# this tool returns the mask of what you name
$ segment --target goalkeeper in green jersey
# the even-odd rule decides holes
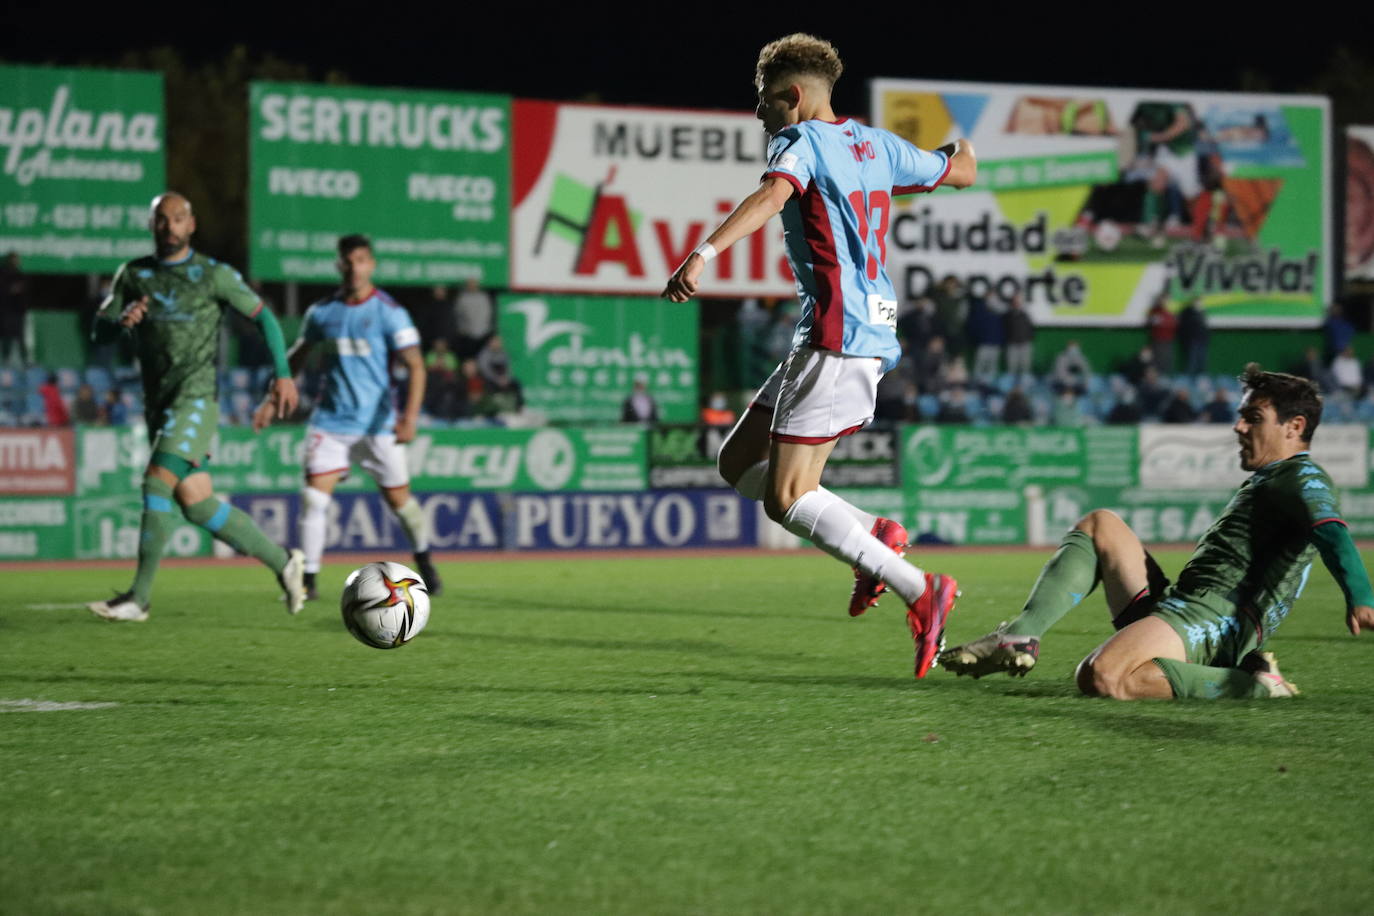
[[[1253,472],[1200,541],[1173,585],[1135,534],[1115,513],[1099,509],[1088,514],[1067,534],[1035,584],[1021,614],[984,637],[944,651],[938,660],[945,669],[977,677],[1000,670],[1023,676],[1037,661],[1040,637],[1100,583],[1117,632],[1079,664],[1075,678],[1082,693],[1124,699],[1153,698],[1288,697],[1298,692],[1280,673],[1273,655],[1259,648],[1284,619],[1306,585],[1314,557],[1318,554],[1345,594],[1347,626],[1353,635],[1374,626],[1374,590],[1339,512],[1330,477],[1307,453],[1323,409],[1316,386],[1310,380],[1262,370],[1251,362],[1240,379],[1245,389],[1235,426],[1242,469]]]
[[[294,410],[299,396],[288,368],[281,329],[273,315],[233,268],[193,250],[189,244],[196,222],[188,199],[169,191],[152,200],[149,225],[157,254],[128,261],[116,273],[110,294],[96,314],[92,336],[97,343],[107,343],[122,334],[132,335],[140,362],[151,456],[143,482],[143,505],[137,569],[131,589],[108,600],[89,603],[88,609],[105,620],[146,621],[153,581],[167,541],[182,515],[240,552],[259,560],[276,574],[291,614],[299,612],[304,600],[304,556],[299,550],[288,551],[266,537],[246,514],[216,497],[205,466],[218,422],[217,358],[222,309],[231,308],[257,322],[275,361],[274,400],[282,417]]]

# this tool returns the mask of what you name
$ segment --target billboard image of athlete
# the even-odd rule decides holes
[[[781,213],[787,258],[794,274],[802,313],[790,353],[770,376],[721,447],[717,462],[722,477],[744,496],[762,501],[769,518],[855,569],[855,583],[849,606],[850,615],[862,614],[886,588],[895,592],[907,606],[907,621],[916,646],[915,675],[924,678],[936,654],[959,587],[953,578],[920,570],[901,558],[908,534],[899,523],[865,513],[820,485],[821,474],[837,440],[866,426],[873,418],[878,380],[901,356],[896,333],[896,296],[884,265],[893,195],[973,185],[977,163],[971,143],[960,140],[934,151],[922,150],[891,133],[834,114],[830,93],[844,68],[835,47],[824,40],[798,32],[764,46],[756,64],[757,115],[772,138],[762,181],[675,271],[661,295],[680,303],[696,295],[709,260]]]

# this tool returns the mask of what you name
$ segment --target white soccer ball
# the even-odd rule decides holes
[[[361,642],[374,648],[389,649],[403,645],[421,632],[427,623],[430,609],[429,593],[421,576],[404,565],[389,561],[369,563],[347,576],[341,598],[341,610],[344,623],[350,633]]]
[[[1093,232],[1094,240],[1100,251],[1110,252],[1116,249],[1122,240],[1122,232],[1118,224],[1110,220],[1103,220],[1098,223]]]

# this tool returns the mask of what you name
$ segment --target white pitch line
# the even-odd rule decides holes
[[[47,604],[32,604],[24,605],[23,608],[27,610],[44,611],[83,609],[87,608],[87,603],[49,603]]]
[[[29,711],[42,712],[103,709],[119,706],[117,702],[63,702],[23,698],[25,699],[0,699],[0,712]]]

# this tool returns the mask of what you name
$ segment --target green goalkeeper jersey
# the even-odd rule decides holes
[[[1324,524],[1343,524],[1329,475],[1304,452],[1262,467],[1244,482],[1216,522],[1205,532],[1170,593],[1179,597],[1205,592],[1217,595],[1252,617],[1266,639],[1283,620],[1306,584],[1316,552],[1313,531]]]
[[[124,263],[114,278],[110,298],[99,317],[116,322],[125,307],[143,297],[148,299],[146,316],[133,330],[141,371],[146,403],[150,409],[167,406],[182,397],[216,397],[219,332],[225,306],[234,309],[247,317],[254,317],[262,307],[260,299],[233,267],[194,251],[182,261],[165,263],[151,255]]]

